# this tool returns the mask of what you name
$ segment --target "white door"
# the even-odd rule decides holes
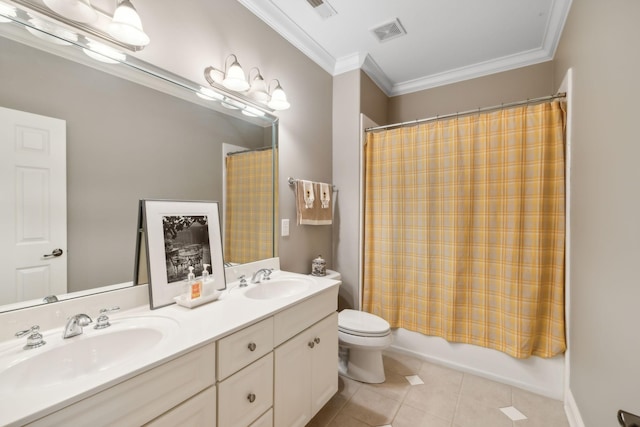
[[[66,183],[66,121],[0,107],[0,199],[2,203],[0,210],[0,305],[33,299],[41,299],[47,295],[66,293],[67,276]]]

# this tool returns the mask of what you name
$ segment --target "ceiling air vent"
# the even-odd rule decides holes
[[[335,10],[327,1],[323,0],[306,0],[322,18],[326,19],[337,14]]]
[[[390,22],[381,25],[371,30],[380,42],[385,42],[392,39],[405,35],[406,31],[398,19],[396,19]],[[312,1],[314,0],[307,0]]]

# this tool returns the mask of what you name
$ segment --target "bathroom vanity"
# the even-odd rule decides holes
[[[0,398],[3,408],[0,412],[0,425],[18,426],[87,425],[211,426],[228,427],[304,426],[338,389],[337,367],[338,335],[336,307],[339,281],[275,271],[270,281],[240,289],[234,281],[218,301],[191,310],[174,305],[151,311],[145,306],[122,311],[110,317],[112,326],[104,330],[95,330],[89,325],[83,334],[68,340],[61,340],[60,329],[41,331],[48,344],[40,348],[22,351],[23,341],[16,339],[0,343]],[[84,364],[71,349],[71,361],[77,361],[81,369],[74,374],[65,373],[56,361],[57,353],[83,345],[96,351],[94,362]],[[14,373],[21,365],[41,373],[41,378],[19,376]],[[39,356],[54,370],[64,373],[51,373],[40,367]],[[6,367],[7,357],[16,359]],[[105,349],[117,346],[115,353]]]

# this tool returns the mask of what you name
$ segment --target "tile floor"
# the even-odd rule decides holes
[[[469,374],[457,371],[394,352],[384,352],[386,382],[382,384],[363,384],[343,377],[339,378],[339,391],[310,422],[307,427],[502,427],[569,427],[562,402],[544,397],[516,388]],[[516,407],[515,418],[523,414],[527,418],[515,421],[499,409],[508,407]],[[425,384],[411,385],[406,377],[417,375]]]

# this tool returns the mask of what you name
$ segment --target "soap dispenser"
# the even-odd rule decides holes
[[[195,280],[194,267],[192,266],[188,266],[189,272],[187,276],[187,292],[188,298],[192,300],[201,297],[201,283]]]
[[[209,268],[210,264],[203,264],[204,270],[203,268],[202,277],[202,288],[203,286],[202,292],[204,296],[207,296],[212,294],[214,289],[213,288],[213,280],[212,280],[209,272]]]

